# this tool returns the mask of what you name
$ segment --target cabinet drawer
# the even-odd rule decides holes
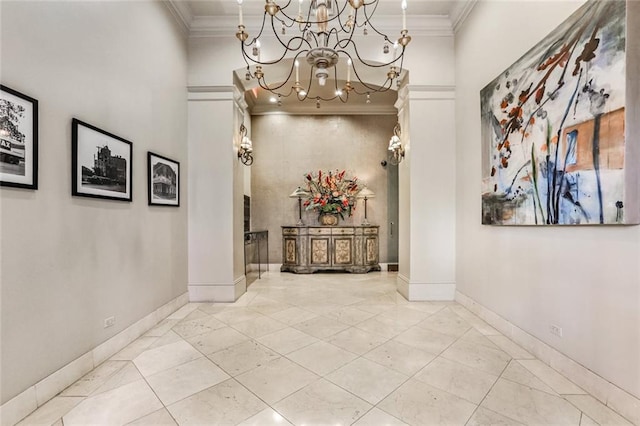
[[[296,228],[283,228],[282,231],[283,235],[298,235],[298,229]]]
[[[335,235],[354,235],[355,231],[354,228],[348,228],[344,227],[346,228],[336,228],[332,229],[332,234]]]
[[[364,228],[364,234],[369,235],[377,235],[378,233],[378,229],[377,227],[374,227],[370,228]]]
[[[308,229],[309,235],[331,235],[331,228],[310,228]]]

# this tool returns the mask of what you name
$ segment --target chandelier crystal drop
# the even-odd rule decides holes
[[[286,0],[279,4],[274,0],[265,0],[262,24],[255,34],[250,35],[244,23],[242,0],[238,0],[239,22],[236,36],[241,44],[242,55],[246,65],[246,79],[257,79],[258,85],[279,98],[294,96],[300,101],[315,100],[318,108],[321,102],[337,99],[347,103],[350,94],[365,95],[369,104],[371,93],[384,92],[399,86],[402,77],[405,50],[411,39],[408,33],[406,22],[407,1],[401,0],[399,7],[402,12],[402,27],[397,38],[393,39],[379,30],[373,19],[380,0]],[[382,63],[361,57],[366,49],[358,46],[357,28],[365,35],[371,33],[366,44],[370,47],[373,36],[377,39],[384,56]],[[270,66],[290,63],[290,68],[283,75],[272,77],[269,81]],[[308,64],[309,72],[300,69],[303,63]],[[300,80],[301,71],[310,78]],[[371,70],[381,70],[371,74]]]

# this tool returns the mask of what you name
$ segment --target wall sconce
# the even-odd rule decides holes
[[[398,122],[394,128],[394,134],[390,139],[388,148],[389,154],[389,162],[394,165],[398,165],[402,160],[404,158],[405,152],[401,142],[400,136],[401,132],[401,128]]]
[[[238,157],[243,164],[247,166],[251,166],[254,160],[252,154],[253,150],[252,146],[252,142],[247,136],[247,130],[243,123],[240,127],[240,146],[238,150]]]
[[[289,195],[289,198],[298,198],[299,210],[299,220],[296,226],[304,226],[304,224],[302,221],[301,210],[302,212],[302,203],[301,201],[302,197],[305,197],[309,195],[309,193],[301,188],[302,187],[298,187],[294,192]]]
[[[357,195],[356,197],[360,199],[364,199],[364,214],[365,212],[364,219],[361,225],[369,225],[369,223],[367,219],[367,200],[375,197],[375,193],[365,186]]]

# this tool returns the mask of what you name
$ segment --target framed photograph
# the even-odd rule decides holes
[[[74,118],[72,122],[72,195],[124,201],[132,201],[132,143],[122,138]]]
[[[179,207],[179,162],[167,158],[148,151],[148,205],[170,206]]]
[[[38,167],[38,102],[39,101],[0,84],[0,185],[20,188],[37,189]]]

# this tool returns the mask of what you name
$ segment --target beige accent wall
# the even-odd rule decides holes
[[[367,202],[368,223],[380,226],[380,262],[387,262],[387,236],[389,231],[387,217],[387,171],[380,163],[387,158],[387,146],[397,120],[397,116],[310,116],[265,115],[252,117],[252,133],[255,161],[252,167],[251,213],[253,230],[269,230],[269,262],[282,263],[281,225],[295,225],[298,220],[298,201],[287,197],[298,187],[304,185],[304,174],[321,170],[347,170],[347,175],[355,175],[375,193],[376,197]],[[353,216],[345,218],[340,224],[359,225],[364,218],[364,201],[359,201]],[[318,214],[312,211],[305,211],[303,206],[303,222],[308,225],[317,224]]]
[[[187,273],[187,155],[186,144],[187,122],[186,94],[187,60],[185,39],[165,5],[157,1],[28,2],[0,2],[1,83],[39,100],[39,184],[38,191],[0,188],[1,258],[1,404],[8,400],[186,291]],[[132,203],[71,196],[71,119],[75,117],[133,142]],[[180,208],[147,206],[147,154],[149,150],[180,162],[181,182]],[[114,315],[115,326],[104,329],[103,320]]]

